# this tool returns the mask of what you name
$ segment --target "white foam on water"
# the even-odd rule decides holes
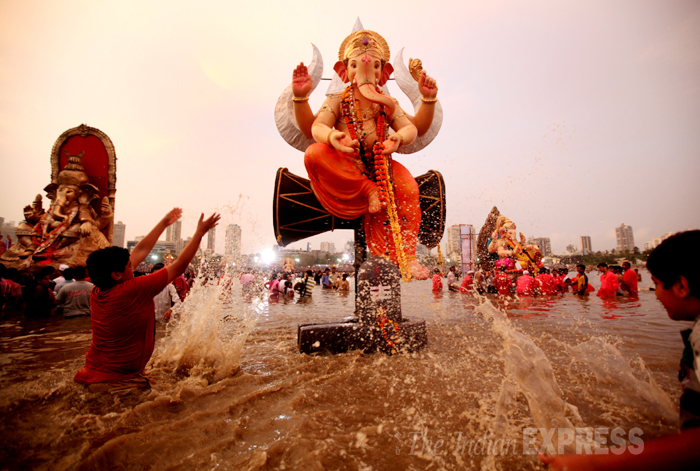
[[[253,293],[243,296],[238,295],[239,284],[235,282],[219,282],[215,279],[207,281],[201,274],[206,270],[201,270],[193,288],[168,326],[166,337],[159,341],[152,360],[152,367],[174,367],[178,373],[206,378],[209,382],[218,381],[234,374],[239,368],[242,349],[250,333],[254,329],[259,315],[264,310],[264,303]]]
[[[503,356],[506,376],[502,384],[491,431],[497,436],[508,436],[508,414],[512,407],[517,390],[523,393],[528,402],[533,421],[536,427],[549,430],[559,428],[572,428],[585,426],[576,407],[566,402],[554,375],[551,363],[545,354],[530,337],[514,329],[505,313],[495,308],[489,300],[485,300],[474,309],[492,322],[492,329],[503,338]],[[493,460],[485,460],[484,466],[490,468]],[[554,447],[558,446],[556,433],[553,439]]]
[[[641,358],[636,360],[640,368],[646,375],[646,381],[636,378],[629,362],[615,346],[609,343],[605,339],[596,337],[573,347],[567,345],[567,350],[573,359],[585,365],[592,371],[596,378],[598,391],[607,393],[612,400],[621,405],[639,410],[654,419],[661,419],[670,425],[678,422],[678,412],[668,394],[661,389],[654,380]]]

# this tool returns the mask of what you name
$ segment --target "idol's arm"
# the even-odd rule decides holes
[[[294,96],[292,100],[295,118],[300,130],[306,138],[312,138],[312,126],[315,118],[308,101],[308,95],[312,87],[312,81],[306,66],[302,62],[294,69],[293,76],[292,88]]]
[[[418,137],[425,135],[429,129],[433,121],[436,101],[436,96],[438,90],[435,79],[429,76],[423,70],[423,72],[419,81],[419,89],[422,95],[422,101],[421,106],[418,110],[413,120],[418,132]]]

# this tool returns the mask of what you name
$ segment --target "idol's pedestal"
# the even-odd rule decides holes
[[[361,350],[367,353],[378,351],[389,354],[418,351],[428,344],[426,321],[411,321],[402,317],[401,310],[400,283],[401,276],[398,267],[389,261],[382,258],[370,258],[361,265],[356,280],[357,286],[355,308],[355,316],[336,322],[298,325],[298,343],[300,351],[307,354],[328,353],[336,354],[354,350]]]

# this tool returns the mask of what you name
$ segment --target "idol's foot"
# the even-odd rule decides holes
[[[428,279],[430,274],[429,269],[422,265],[416,260],[411,260],[413,261],[408,262],[408,269],[411,274],[412,278],[419,280],[424,280]]]
[[[381,209],[381,203],[378,197],[378,194],[375,190],[369,197],[369,213],[373,213],[371,214],[378,213]]]

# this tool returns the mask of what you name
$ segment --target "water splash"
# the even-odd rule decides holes
[[[264,306],[260,298],[253,295],[243,296],[238,295],[236,283],[207,280],[200,276],[172,321],[168,325],[167,336],[158,343],[152,362],[155,367],[174,367],[177,373],[201,377],[210,382],[219,381],[234,374],[239,369],[242,349],[248,336],[255,326]]]
[[[616,402],[624,406],[640,411],[652,418],[665,420],[668,424],[677,423],[678,418],[677,410],[670,398],[656,383],[647,369],[642,359],[638,358],[639,367],[646,374],[647,380],[641,380],[636,378],[629,363],[615,346],[607,342],[602,338],[593,338],[574,347],[566,347],[574,360],[586,365],[592,371],[596,378],[598,391],[605,392]]]

